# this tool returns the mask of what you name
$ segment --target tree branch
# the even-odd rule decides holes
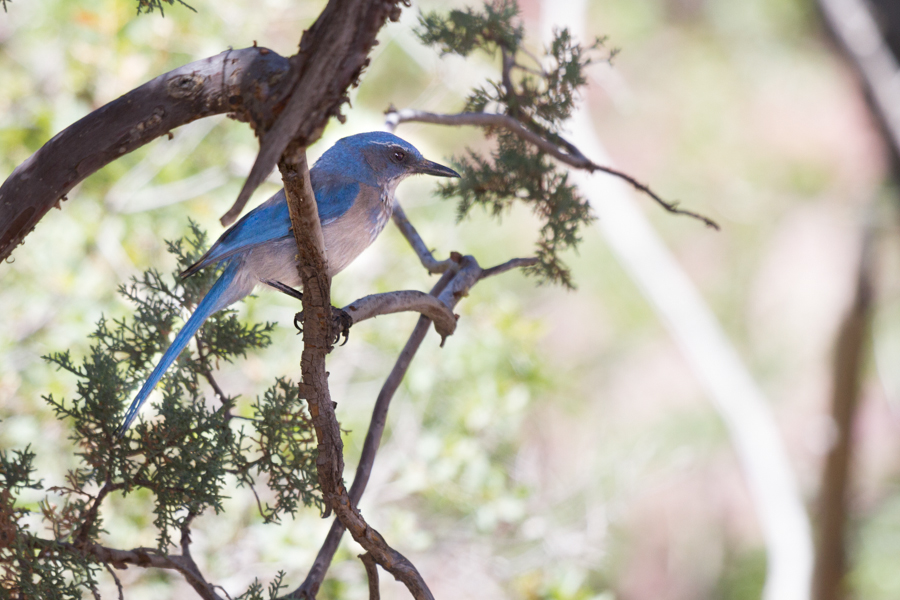
[[[367,485],[387,420],[387,415],[391,400],[407,372],[413,358],[430,328],[431,320],[421,315],[410,337],[380,391],[373,408],[373,412],[351,488],[349,493],[354,506],[357,505]],[[303,584],[288,596],[291,598],[315,598],[346,528],[336,518]],[[446,286],[455,274],[455,270],[446,270],[430,292],[433,297],[439,294]]]
[[[349,496],[342,479],[343,464],[341,432],[334,411],[327,382],[328,373],[325,369],[325,358],[333,341],[330,296],[330,281],[321,230],[304,148],[293,144],[285,152],[279,164],[283,179],[294,234],[298,247],[298,268],[303,284],[303,332],[304,346],[301,358],[302,382],[300,386],[301,398],[306,398],[318,440],[317,472],[324,499],[353,537],[382,567],[404,583],[416,600],[431,600],[433,596],[419,573],[407,559],[391,548],[377,531],[367,525]]]
[[[213,585],[207,582],[197,568],[192,559],[177,555],[173,556],[161,554],[155,549],[142,547],[129,550],[122,550],[111,548],[93,543],[79,548],[72,544],[60,543],[59,546],[70,551],[86,554],[95,558],[100,562],[114,567],[118,569],[126,569],[128,565],[135,565],[144,568],[151,567],[178,571],[204,600],[225,600],[216,593]],[[45,540],[35,540],[40,543]]]
[[[677,203],[664,200],[644,184],[627,174],[612,168],[600,165],[585,157],[577,148],[559,136],[563,148],[527,128],[513,116],[501,114],[471,112],[452,114],[439,114],[409,109],[398,110],[392,107],[386,112],[386,121],[391,129],[404,122],[420,122],[454,126],[467,125],[488,128],[504,128],[565,164],[575,168],[585,170],[592,173],[599,171],[626,181],[634,188],[646,194],[667,211],[671,213],[684,215],[700,220],[709,227],[718,230],[719,226],[716,222],[700,214],[679,208]]]
[[[505,263],[492,267],[483,271],[480,275],[480,279],[486,279],[486,278],[501,274],[510,270],[517,268],[532,266],[538,263],[539,259],[532,257],[527,258],[515,258],[510,260]]]
[[[58,208],[73,187],[104,166],[180,126],[200,118],[233,111],[254,125],[270,121],[272,109],[285,96],[284,81],[290,65],[287,59],[265,48],[253,47],[228,51],[178,68],[152,80],[87,115],[55,136],[13,171],[0,188],[0,260],[5,259],[54,205]]]
[[[900,95],[896,83],[900,74],[900,66],[887,45],[868,4],[862,0],[816,0],[826,24],[853,65],[864,86],[869,92],[870,104],[882,127],[883,135],[891,145],[893,157],[900,157]]]
[[[124,600],[124,590],[121,582],[116,573],[108,563],[104,563],[104,567],[113,579],[117,589],[118,599],[120,600]]]
[[[411,311],[419,312],[435,323],[435,328],[443,340],[454,332],[457,324],[457,318],[449,308],[432,295],[416,290],[404,290],[370,295],[355,301],[343,308],[351,317],[354,324],[376,316],[400,312]]]
[[[222,220],[226,226],[236,219],[250,195],[269,174],[292,139],[305,146],[317,139],[331,115],[340,117],[339,108],[347,99],[347,88],[356,83],[368,61],[367,56],[376,42],[376,35],[388,19],[397,20],[400,0],[331,0],[301,41],[299,53],[288,60],[263,47],[232,50],[179,68],[157,78],[98,109],[54,137],[13,172],[0,188],[0,261],[6,258],[53,206],[58,206],[77,183],[107,164],[175,128],[202,117],[228,112],[251,124],[262,139],[260,152],[238,199]]]
[[[853,434],[866,354],[866,346],[872,316],[874,289],[874,240],[873,221],[871,217],[864,228],[862,244],[857,270],[853,302],[843,319],[837,336],[832,366],[831,421],[835,428],[835,439],[826,456],[818,492],[818,530],[813,577],[813,600],[842,600],[847,597],[846,575],[847,567],[847,529],[851,514],[850,505],[854,443]]]
[[[382,387],[375,404],[360,459],[350,491],[350,498],[354,507],[358,504],[367,485],[386,423],[389,406],[432,322],[425,316],[421,316],[418,322],[386,381]],[[446,271],[430,292],[452,309],[470,290],[481,279],[507,271],[517,266],[528,266],[535,259],[515,259],[483,271],[472,256],[462,256],[454,251],[451,255],[452,268]],[[289,598],[315,598],[322,581],[337,549],[345,528],[339,520],[335,519],[310,571],[302,585],[290,594]]]
[[[406,216],[400,204],[395,202],[392,215],[393,221],[410,244],[416,253],[425,269],[430,273],[444,273],[453,263],[449,258],[442,261],[437,261],[433,255]]]
[[[271,127],[260,133],[261,147],[250,173],[235,203],[220,220],[226,226],[234,222],[255,189],[264,181],[292,142],[307,147],[319,137],[329,118],[335,116],[341,119],[340,108],[348,99],[346,90],[357,82],[368,62],[368,54],[375,45],[377,34],[388,19],[396,21],[400,16],[399,0],[330,0],[316,21],[302,36],[298,54],[290,59],[294,75],[291,95],[284,108]]]
[[[377,565],[372,555],[367,553],[358,556],[366,569],[370,600],[380,600],[379,583],[379,578],[377,569]]]

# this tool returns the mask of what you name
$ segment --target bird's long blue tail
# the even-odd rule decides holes
[[[209,317],[216,312],[224,308],[235,300],[231,294],[227,293],[237,274],[240,261],[232,260],[227,266],[223,273],[204,297],[164,354],[140,390],[126,413],[125,418],[119,430],[119,437],[123,436],[136,418],[139,411],[149,395],[167,370],[185,348],[191,339]]]

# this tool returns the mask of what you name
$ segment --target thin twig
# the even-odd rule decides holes
[[[537,69],[530,67],[524,66],[517,62],[513,62],[513,67],[525,72],[541,77],[546,77],[547,73],[542,70]]]
[[[480,279],[485,279],[508,271],[517,268],[532,266],[538,263],[540,259],[533,257],[527,258],[515,258],[510,260],[505,263],[492,267],[483,271],[480,276]]]
[[[512,116],[502,114],[469,112],[453,114],[439,114],[409,109],[398,110],[390,108],[385,120],[393,127],[404,122],[420,122],[456,126],[465,125],[491,128],[502,127],[567,165],[593,173],[599,171],[623,180],[639,191],[647,195],[668,212],[688,216],[699,220],[709,227],[719,230],[717,222],[695,212],[679,208],[678,203],[664,200],[649,187],[624,172],[594,163],[583,155],[575,146],[558,136],[560,144],[555,144],[542,136],[530,130]]]
[[[123,586],[120,580],[112,568],[109,563],[104,563],[104,567],[109,573],[112,577],[116,586],[119,600],[124,600],[124,591]]]
[[[364,565],[367,575],[370,600],[380,600],[379,579],[376,560],[368,552],[358,556]]]
[[[393,221],[410,244],[416,253],[425,269],[432,274],[445,272],[453,264],[452,260],[448,259],[441,261],[436,260],[406,216],[405,213],[399,203],[395,203],[392,216]]]
[[[191,534],[190,536],[190,524],[196,516],[195,512],[190,512],[182,523],[181,528],[181,539],[180,543],[183,555],[187,559],[194,563],[190,553]]]
[[[543,65],[540,59],[533,53],[529,50],[523,46],[519,46],[521,47],[517,48],[518,52],[521,52],[533,60],[538,67],[540,67],[540,74],[543,76],[547,76],[543,69]],[[521,66],[516,63],[516,65],[525,70],[525,66]]]
[[[213,587],[218,589],[222,591],[222,593],[226,595],[227,600],[233,600],[233,599],[230,595],[225,588],[220,585],[214,584],[214,586]]]
[[[199,336],[196,339],[200,358],[204,365],[201,373],[210,385],[226,410],[226,420],[230,420],[233,416],[231,412],[233,405],[231,398],[226,395],[213,376],[208,360],[208,349],[204,352],[205,345]]]
[[[248,486],[251,490],[255,498],[258,508],[259,512],[261,516],[265,517],[266,513],[264,509],[263,505],[256,489],[254,485],[251,482]]]
[[[502,71],[501,79],[504,88],[510,99],[514,100],[518,98],[514,86],[512,82],[511,71],[514,65],[514,55],[509,52],[505,47],[501,45]],[[516,114],[518,102],[508,102],[512,115]]]
[[[81,526],[74,538],[74,545],[79,546],[86,544],[91,530],[98,516],[99,509],[106,496],[111,492],[124,488],[124,484],[112,484],[111,479],[112,474],[108,472],[103,486],[94,498],[89,509],[84,514]]]

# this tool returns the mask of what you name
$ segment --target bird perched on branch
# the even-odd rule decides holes
[[[351,263],[381,232],[392,213],[396,186],[407,177],[416,173],[447,177],[460,177],[454,170],[426,159],[412,145],[388,132],[370,132],[343,138],[323,154],[309,172],[324,236],[329,275],[335,275]],[[300,295],[294,288],[301,285],[296,263],[297,250],[283,189],[230,227],[199,260],[181,274],[186,278],[203,268],[224,262],[225,269],[177,335],[132,402],[120,429],[120,436],[129,428],[149,394],[204,322],[214,313],[249,295],[258,283],[294,295]]]

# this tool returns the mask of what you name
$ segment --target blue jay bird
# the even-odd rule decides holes
[[[396,187],[407,175],[426,174],[445,177],[460,177],[454,170],[425,159],[417,149],[400,138],[386,132],[370,132],[343,138],[323,154],[311,169],[310,174],[324,236],[329,273],[333,276],[349,265],[380,233],[392,214]],[[133,400],[120,429],[120,436],[130,427],[149,394],[204,322],[214,313],[247,296],[260,283],[292,295],[300,295],[293,289],[301,285],[296,263],[297,251],[284,192],[281,190],[229,228],[201,258],[182,273],[182,277],[187,277],[206,267],[222,262],[226,265],[222,274],[198,305]]]

